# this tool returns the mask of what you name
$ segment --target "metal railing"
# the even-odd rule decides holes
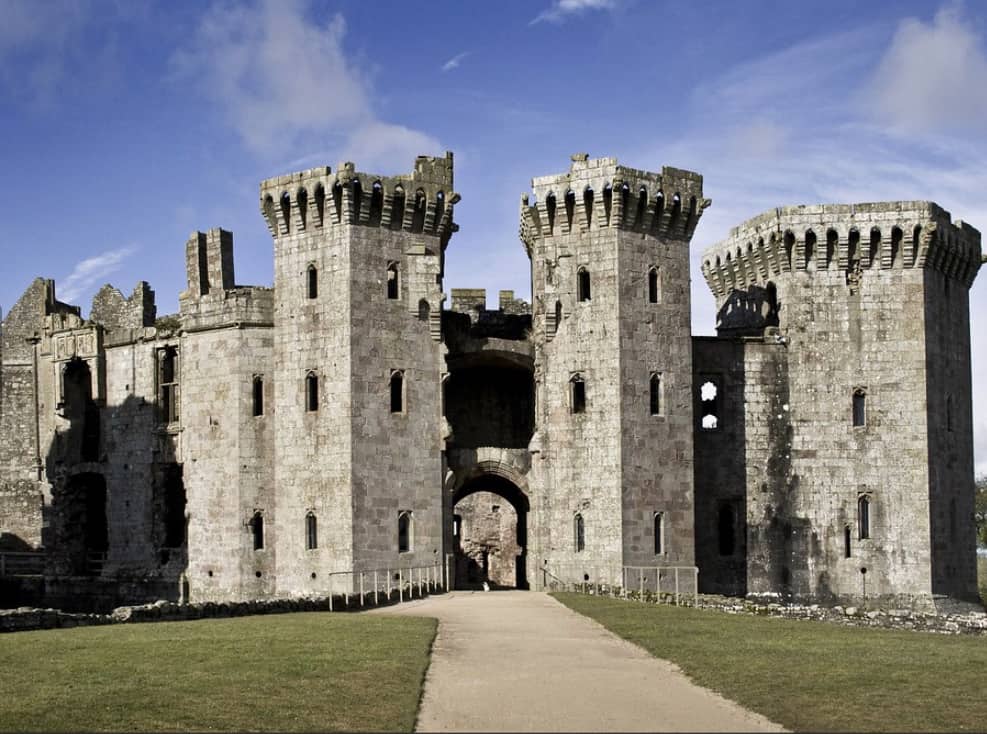
[[[333,596],[342,596],[344,607],[357,606],[364,607],[370,597],[375,605],[379,605],[382,595],[387,603],[392,601],[392,597],[396,592],[398,602],[414,599],[417,589],[417,598],[423,598],[426,592],[430,593],[438,589],[447,590],[445,571],[441,562],[425,566],[395,567],[357,571],[342,571],[328,573],[328,585],[329,609],[333,610]],[[341,591],[335,591],[341,587]]]
[[[625,566],[617,567],[591,568],[574,566],[568,570],[554,568],[559,574],[553,573],[547,566],[540,569],[542,576],[542,589],[549,590],[574,591],[583,593],[636,599],[640,601],[671,602],[677,605],[681,603],[683,596],[691,596],[693,605],[698,604],[698,568],[694,566]]]
[[[43,551],[27,551],[9,552],[0,552],[0,577],[29,576],[38,576],[43,575],[45,562],[45,555]]]

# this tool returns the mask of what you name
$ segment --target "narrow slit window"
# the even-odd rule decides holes
[[[260,511],[256,511],[251,518],[250,525],[252,536],[253,548],[255,551],[264,549],[264,519],[263,515]]]
[[[585,413],[586,407],[586,389],[584,379],[579,375],[574,375],[570,380],[570,393],[571,413],[576,414]]]
[[[574,517],[574,542],[575,552],[582,552],[585,548],[585,525],[583,516],[579,513],[576,513]]]
[[[853,392],[852,399],[852,425],[855,427],[862,427],[866,426],[866,393],[863,389],[859,388]]]
[[[392,261],[387,268],[387,298],[390,300],[397,300],[399,297],[400,288],[398,264]]]
[[[404,373],[398,369],[392,372],[390,379],[390,413],[403,413],[405,408],[404,381]]]
[[[581,302],[591,301],[591,281],[589,271],[584,267],[580,267],[577,272],[577,299]]]
[[[317,411],[319,406],[319,386],[318,377],[314,372],[310,372],[306,375],[305,382],[306,406],[306,410],[310,412]]]
[[[665,514],[662,512],[655,512],[653,520],[654,551],[655,555],[660,555],[666,553],[664,531],[664,520]]]
[[[546,208],[548,227],[548,233],[551,235],[554,231],[557,203],[555,195],[553,193],[549,193],[546,197],[545,204],[546,202]]]
[[[859,539],[868,539],[870,536],[870,498],[866,496],[861,496],[858,500],[858,535]]]
[[[255,417],[264,415],[264,381],[262,375],[257,375],[253,377],[252,386],[252,413]]]
[[[852,533],[850,525],[846,525],[844,529],[844,558],[850,558],[852,554]]]
[[[555,308],[555,319],[553,327],[553,334],[558,332],[563,318],[563,307],[561,301],[556,301]]]
[[[306,537],[306,550],[318,549],[317,519],[314,513],[310,511],[306,515],[305,519]]]
[[[662,390],[661,377],[660,373],[652,373],[650,380],[650,415],[662,415],[662,403],[661,394]]]
[[[406,553],[412,551],[413,516],[411,511],[400,511],[398,518],[398,553]]]
[[[660,299],[660,285],[659,270],[657,266],[653,266],[648,273],[648,298],[650,303],[659,303]]]
[[[307,299],[315,299],[318,295],[318,270],[314,264],[307,267]]]
[[[953,412],[953,399],[951,395],[946,395],[945,412],[945,420],[947,432],[952,432],[954,429]]]

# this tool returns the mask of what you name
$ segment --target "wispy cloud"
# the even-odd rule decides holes
[[[553,4],[530,21],[529,25],[533,25],[541,22],[562,23],[570,17],[575,15],[579,15],[592,10],[613,10],[617,5],[617,0],[553,0]]]
[[[862,101],[870,101],[868,106],[873,118],[886,125],[911,132],[926,132],[944,129],[973,129],[981,133],[987,124],[987,60],[982,39],[970,24],[965,22],[958,8],[948,7],[939,11],[929,24],[912,17],[901,22],[871,81],[863,90]]]
[[[58,283],[58,290],[57,294],[60,300],[71,303],[91,294],[103,279],[120,268],[124,260],[138,250],[134,245],[120,248],[109,250],[90,258],[85,259],[76,264],[71,273]]]
[[[450,71],[459,67],[463,59],[469,56],[469,52],[462,52],[451,58],[442,65],[441,69],[444,73]]]
[[[346,29],[343,17],[337,14],[320,20],[310,18],[308,0],[261,0],[250,5],[217,3],[205,13],[190,44],[173,55],[173,65],[179,79],[197,84],[201,93],[215,102],[250,151],[263,155],[298,153],[300,148],[344,152],[363,167],[398,156],[409,156],[408,143],[423,146],[410,155],[439,152],[442,146],[430,136],[379,120],[373,108],[371,83],[350,60],[343,44]],[[366,134],[372,128],[375,138]]]

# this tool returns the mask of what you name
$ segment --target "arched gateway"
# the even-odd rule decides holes
[[[455,588],[477,588],[485,582],[494,588],[528,589],[526,566],[527,558],[527,530],[529,503],[527,496],[515,483],[503,476],[485,471],[469,479],[456,490],[452,497],[453,544],[455,563]]]

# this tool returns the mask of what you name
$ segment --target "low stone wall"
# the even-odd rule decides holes
[[[382,599],[374,606],[372,594],[367,594],[362,608],[359,595],[324,597],[256,600],[239,602],[208,602],[184,604],[161,600],[148,604],[118,607],[108,614],[66,612],[58,609],[41,609],[24,607],[0,611],[0,633],[21,631],[123,623],[166,621],[182,621],[209,618],[224,618],[264,614],[321,611],[349,611],[400,603],[396,591],[390,600]],[[408,600],[420,597],[408,595]],[[442,593],[438,591],[423,594]]]
[[[693,594],[682,594],[679,601],[680,605],[735,614],[779,617],[800,620],[812,620],[851,626],[923,631],[945,634],[987,634],[987,612],[971,612],[959,614],[941,614],[903,609],[865,609],[853,606],[841,606],[827,607],[816,604],[808,605],[788,604],[714,595],[700,594],[694,603]],[[651,603],[674,603],[674,595],[662,593],[660,599],[653,593],[645,592],[643,601]],[[629,591],[625,597],[616,590],[615,596],[636,601],[640,599],[637,591]],[[588,593],[595,593],[591,586]]]

